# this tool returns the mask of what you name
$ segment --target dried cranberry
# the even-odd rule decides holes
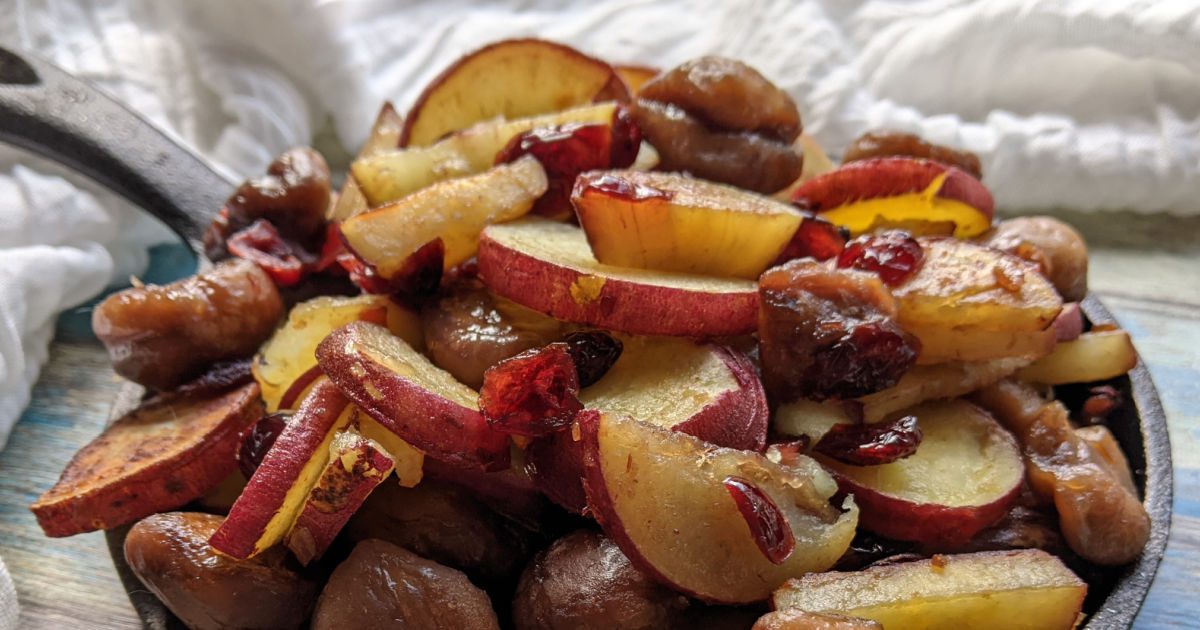
[[[533,437],[546,435],[568,427],[583,407],[578,399],[579,383],[574,361],[567,343],[556,342],[540,348],[527,351],[500,362],[485,372],[479,400],[480,410],[490,425],[503,432]]]
[[[849,242],[838,257],[837,264],[838,268],[852,268],[874,272],[889,286],[896,286],[906,281],[919,270],[924,260],[924,252],[919,242],[907,232],[894,230],[878,235],[863,235]]]
[[[774,264],[778,265],[793,259],[809,257],[822,262],[841,255],[849,236],[848,230],[816,216],[808,213],[787,246]]]
[[[769,394],[779,403],[800,399],[855,398],[893,386],[915,362],[920,347],[917,339],[905,333],[891,317],[895,305],[879,278],[866,273],[833,269],[811,259],[798,259],[769,270],[760,277],[759,343],[763,382]]]
[[[909,415],[887,422],[868,424],[837,424],[814,446],[815,451],[844,463],[860,466],[882,465],[905,458],[915,453],[923,437],[916,417]]]
[[[296,285],[306,274],[306,266],[309,256],[304,250],[291,244],[283,239],[273,224],[263,219],[259,219],[246,228],[239,231],[229,238],[226,244],[229,252],[235,256],[254,263],[265,271],[277,285],[284,287]]]
[[[320,273],[328,271],[339,273],[344,273],[344,268],[339,263],[339,258],[348,252],[341,236],[338,222],[330,222],[326,227],[326,231],[317,260],[312,267],[313,272]]]
[[[570,194],[576,178],[580,173],[591,170],[609,168],[611,160],[612,131],[608,125],[571,123],[565,125],[534,129],[518,135],[497,155],[496,163],[512,162],[525,155],[533,155],[542,165],[546,172],[548,180],[548,191],[534,204],[533,212],[547,216],[559,215],[570,209]]]
[[[623,349],[622,343],[611,335],[602,331],[573,332],[564,338],[576,368],[580,387],[587,387],[599,381],[619,358]]]
[[[263,417],[244,431],[241,437],[241,444],[236,456],[239,469],[248,479],[252,476],[278,437],[290,421],[292,416],[291,412],[278,412]]]
[[[631,182],[627,178],[605,173],[590,173],[579,177],[575,183],[575,195],[582,196],[588,191],[595,191],[608,196],[628,201],[641,201],[653,199],[659,199],[668,201],[674,197],[672,192],[644,184]]]
[[[434,294],[440,286],[443,272],[445,247],[440,237],[424,245],[410,255],[401,268],[389,278],[385,278],[379,274],[374,266],[364,261],[350,250],[336,258],[339,264],[348,271],[352,282],[365,292],[376,294],[394,294],[412,300],[420,300]]]
[[[781,564],[789,558],[795,549],[795,539],[786,518],[770,497],[750,481],[740,477],[732,476],[724,478],[723,483],[750,529],[756,544],[765,557],[774,564]]]
[[[642,134],[640,129],[637,125],[628,106],[624,104],[618,104],[614,112],[612,122],[610,158],[609,168],[625,168],[633,164],[640,149]]]

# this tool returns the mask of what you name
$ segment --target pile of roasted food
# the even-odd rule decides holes
[[[1073,228],[1046,216],[996,221],[976,156],[887,130],[862,135],[835,165],[803,128],[794,100],[758,72],[737,61],[707,56],[665,71],[611,65],[559,44],[512,39],[469,54],[435,79],[403,119],[387,104],[338,193],[319,153],[295,148],[236,189],[204,237],[212,267],[171,285],[133,287],[106,298],[94,311],[94,327],[119,374],[149,389],[146,399],[78,453],[32,510],[49,537],[127,527],[124,555],[140,581],[191,628],[673,628],[1072,628],[1080,618],[1090,576],[1137,558],[1150,525],[1124,454],[1104,422],[1123,397],[1104,382],[1130,370],[1138,359],[1124,330],[1087,326],[1078,304],[1086,293],[1087,249]],[[1070,407],[1054,397],[1063,384],[1086,393]]]

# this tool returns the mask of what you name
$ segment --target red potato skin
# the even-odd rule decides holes
[[[578,300],[569,289],[580,281],[587,284],[594,276],[510,249],[491,239],[485,229],[477,256],[479,275],[484,284],[495,293],[558,319],[634,334],[698,337],[734,336],[754,332],[757,326],[758,298],[756,291],[713,294],[607,278],[594,300]]]
[[[1069,302],[1064,304],[1063,308],[1052,323],[1054,329],[1056,334],[1056,342],[1072,341],[1078,338],[1083,332],[1083,326],[1082,313],[1078,302]]]
[[[457,72],[460,66],[493,48],[525,40],[534,40],[541,41],[536,38],[522,38],[498,41],[477,50],[459,59],[432,80],[418,97],[404,118],[404,123],[398,143],[398,148],[405,148],[409,145],[412,129],[429,96],[438,89],[452,75]],[[604,85],[596,95],[594,102],[613,100],[626,103],[630,98],[629,91],[624,82],[614,70],[608,83]],[[549,41],[542,41],[546,45],[560,49],[562,53],[575,57],[590,63],[608,65],[601,61],[590,57],[571,47]]]
[[[502,470],[510,466],[509,436],[490,427],[478,410],[464,407],[399,376],[372,360],[366,360],[345,348],[352,346],[362,327],[375,325],[358,321],[331,333],[318,347],[316,353],[319,365],[348,398],[383,425],[426,455],[462,467],[472,466],[489,471]],[[367,383],[371,383],[375,396],[368,390]]]
[[[722,346],[714,346],[740,385],[740,390],[725,392],[697,414],[670,428],[719,446],[762,453],[765,449],[769,423],[769,410],[763,385],[749,359],[741,352]],[[583,460],[581,443],[573,439],[571,430],[534,440],[527,450],[531,475],[547,497],[565,509],[574,513],[582,513],[588,504],[582,485],[574,480],[582,479]]]
[[[853,482],[831,470],[830,474],[837,480],[841,494],[852,494],[860,510],[859,522],[860,527],[889,538],[940,546],[965,544],[978,533],[997,522],[1009,512],[1021,494],[1019,484],[1001,498],[988,504],[976,506],[950,507],[934,504],[918,504],[884,494]]]
[[[995,206],[991,193],[980,181],[965,171],[937,162],[906,157],[881,157],[846,164],[833,171],[802,184],[792,195],[793,202],[802,202],[815,212],[827,211],[849,203],[883,197],[919,192],[925,189],[942,173],[949,173],[938,193],[938,197],[964,203],[978,210],[992,220]]]
[[[699,594],[691,592],[671,583],[661,572],[657,571],[651,562],[637,551],[638,547],[626,532],[615,510],[615,498],[608,493],[599,457],[599,433],[600,415],[597,411],[589,413],[585,410],[579,417],[580,437],[582,448],[583,472],[583,483],[589,512],[601,526],[605,534],[611,538],[625,554],[633,565],[655,581],[664,584],[685,595],[699,599]],[[707,602],[720,604],[727,602]]]
[[[262,416],[258,383],[251,383],[214,399],[211,404],[237,410],[226,415],[219,425],[206,435],[197,438],[196,444],[182,456],[168,461],[161,461],[142,470],[132,477],[115,477],[107,484],[84,495],[68,494],[62,498],[52,497],[53,489],[33,504],[30,508],[47,537],[62,537],[125,525],[155,513],[171,510],[199,498],[237,470],[235,454],[241,445],[241,431]],[[68,483],[73,463],[83,455],[82,449],[66,467],[58,484]],[[103,434],[83,449],[105,448]],[[129,457],[129,452],[122,452],[121,457]]]
[[[231,509],[226,519],[209,539],[210,545],[221,553],[244,560],[254,554],[256,544],[312,454],[319,448],[348,402],[336,386],[326,379],[317,383],[273,445]]]
[[[318,483],[327,485],[334,491],[323,500],[315,500],[311,494],[295,523],[285,539],[286,545],[303,565],[307,565],[314,560],[321,557],[350,518],[378,485],[388,479],[395,463],[390,456],[365,439],[355,444],[353,450],[358,457],[354,466],[349,472],[337,464],[328,467]]]

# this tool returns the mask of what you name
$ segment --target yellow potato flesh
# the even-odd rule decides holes
[[[751,602],[764,599],[788,578],[831,567],[847,548],[856,530],[858,510],[848,498],[841,514],[827,502],[837,489],[832,479],[817,466],[785,468],[753,453],[713,447],[686,434],[654,428],[633,420],[605,416],[599,430],[599,457],[607,496],[623,530],[636,547],[639,554],[669,582],[710,601]],[[723,482],[729,475],[745,478],[767,494],[786,517],[795,538],[795,552],[778,566],[764,558]]]
[[[1062,300],[1051,284],[1030,264],[1014,256],[973,243],[950,238],[920,238],[925,257],[923,265],[913,277],[891,290],[898,304],[898,322],[907,330],[917,331],[935,329],[968,331],[973,330],[1034,332],[1047,329],[1062,308]]]
[[[1019,485],[1025,471],[1016,440],[982,410],[964,401],[956,400],[923,404],[906,412],[916,416],[923,438],[915,454],[888,464],[873,466],[852,466],[821,455],[815,456],[826,467],[864,487],[917,504],[932,503],[948,507],[985,505],[1001,499]],[[958,484],[947,485],[946,480],[964,480]]]
[[[297,379],[316,365],[315,352],[317,345],[331,332],[349,323],[367,318],[387,325],[391,331],[419,347],[423,345],[419,318],[415,312],[393,302],[385,296],[364,295],[350,298],[322,296],[296,305],[289,313],[287,320],[262,347],[251,365],[251,371],[260,386],[268,412],[277,411],[282,397]],[[298,405],[304,395],[297,395],[294,404]]]
[[[1027,381],[1053,385],[1107,380],[1125,374],[1137,364],[1137,355],[1127,331],[1122,330],[1085,333],[1075,340],[1059,343],[1051,354],[1020,371],[1019,378]]]
[[[917,361],[919,365],[941,364],[948,362],[979,362],[1007,358],[1017,358],[1032,361],[1048,355],[1054,350],[1056,342],[1056,332],[1053,327],[1037,331],[1002,331],[973,328],[945,328],[910,325],[906,330],[918,338],[922,346]]]
[[[351,404],[355,414],[354,419],[361,434],[376,443],[391,456],[394,461],[394,471],[400,485],[404,487],[415,487],[423,477],[424,453],[412,446],[367,414],[362,412],[355,405]]]
[[[358,159],[384,151],[394,149],[397,145],[402,128],[402,119],[390,102],[385,102],[378,115],[367,140],[357,156]],[[367,211],[369,205],[355,177],[350,172],[335,203],[331,205],[330,210],[327,215],[328,220],[339,222]]]
[[[959,201],[944,198],[937,195],[947,176],[944,172],[933,180],[926,189],[920,192],[876,198],[847,204],[822,213],[822,218],[847,228],[855,236],[869,231],[878,223],[902,223],[916,221],[927,223],[949,222],[954,224],[954,236],[958,238],[971,238],[983,233],[991,227],[991,218],[974,207]]]
[[[871,568],[855,572],[835,572],[809,575],[790,582],[774,594],[773,603],[776,610],[797,609],[819,613],[834,613],[879,621],[886,628],[930,630],[1066,630],[1074,627],[1088,586],[1054,557],[1040,549],[941,556],[939,566],[928,560]]]
[[[611,125],[616,105],[613,101],[574,108],[556,113],[512,120],[499,119],[482,122],[454,134],[430,146],[377,152],[355,160],[351,167],[351,172],[372,207],[392,202],[437,182],[482,172],[492,167],[498,153],[516,136],[527,131],[571,123]]]
[[[444,268],[449,269],[465,261],[477,252],[480,230],[491,224],[513,220],[527,213],[538,198],[546,191],[548,183],[545,171],[534,157],[527,156],[510,164],[500,165],[480,174],[434,184],[402,199],[353,218],[341,224],[341,231],[348,245],[363,261],[374,266],[377,273],[384,278],[390,278],[401,270],[410,256],[427,243],[440,238],[445,248]]]
[[[581,391],[579,398],[586,408],[597,409],[608,414],[631,417],[661,427],[670,428],[695,416],[723,394],[741,387],[724,361],[710,348],[685,339],[661,337],[622,336],[623,350],[619,359],[599,381]]]
[[[588,189],[571,197],[597,261],[610,265],[740,278],[755,279],[778,257],[800,224],[802,216],[790,205],[731,187],[672,173],[623,171],[614,171],[606,176],[665,192],[670,198],[653,197],[633,200]]]

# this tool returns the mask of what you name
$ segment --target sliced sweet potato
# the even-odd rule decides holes
[[[239,433],[263,414],[258,384],[252,383],[210,398],[154,398],[118,420],[75,455],[56,484],[29,507],[47,536],[60,537],[125,525],[149,515],[176,508],[205,494],[236,470],[235,452],[240,443]]]

